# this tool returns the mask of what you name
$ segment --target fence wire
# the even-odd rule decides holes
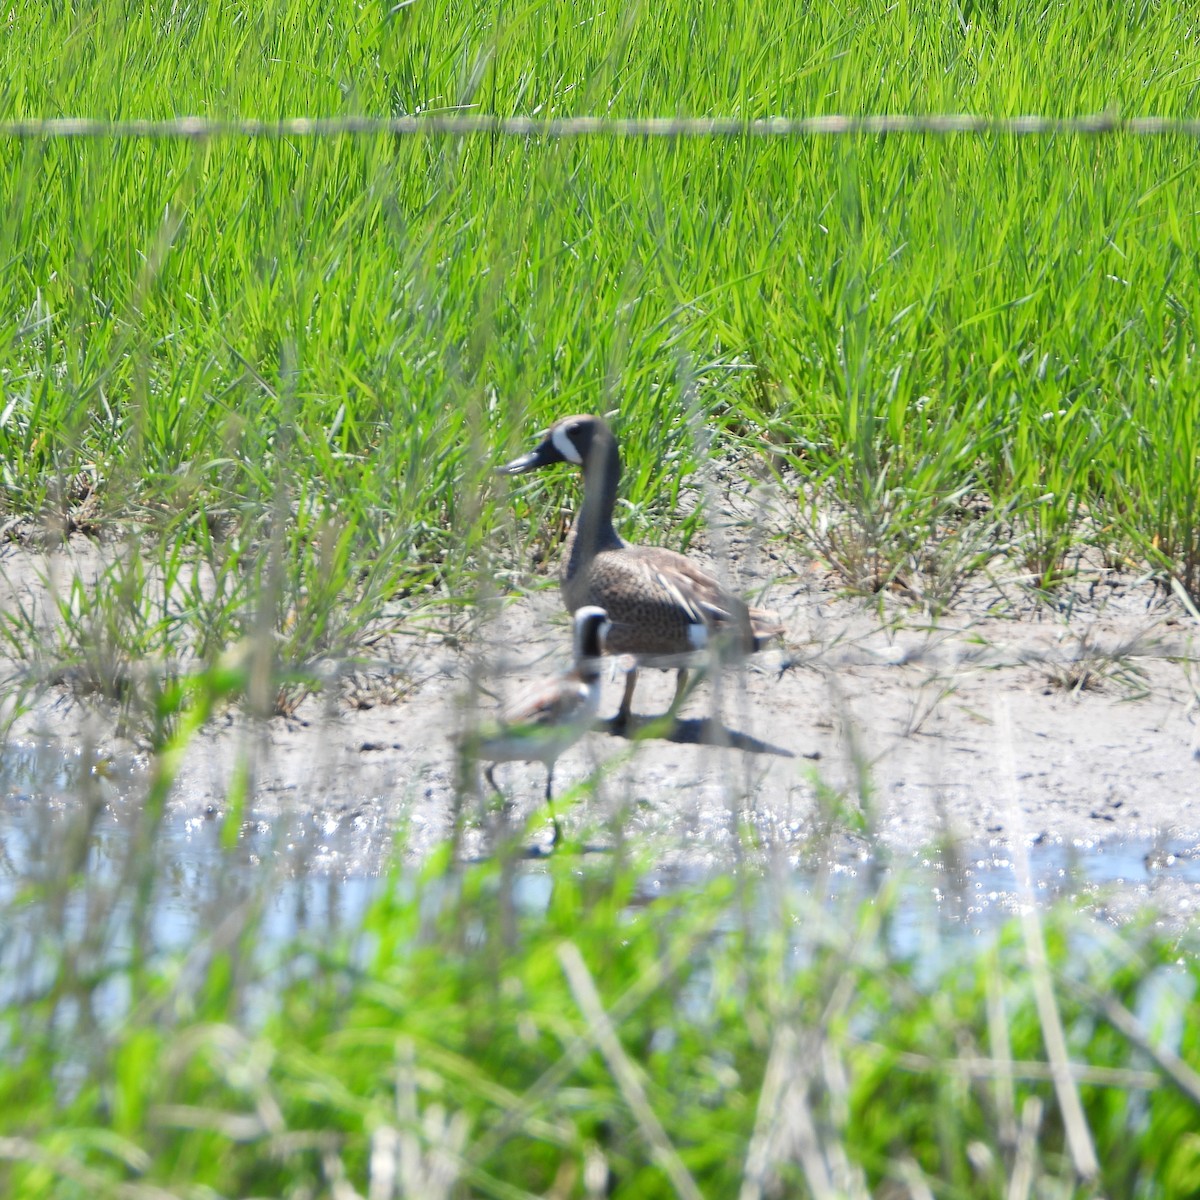
[[[613,118],[599,117],[545,118],[456,113],[384,117],[352,116],[329,118],[292,117],[275,121],[184,117],[162,120],[102,120],[86,118],[23,119],[0,121],[0,139],[92,138],[131,139],[293,138],[344,135],[446,136],[455,137],[486,135],[549,140],[596,136],[623,138],[756,138],[902,134],[1047,135],[1107,135],[1200,137],[1200,119],[1144,116],[1127,118],[1104,114],[1063,117],[1038,116],[996,117],[965,114],[933,114],[829,115],[793,118],[780,117],[752,120],[722,117]]]

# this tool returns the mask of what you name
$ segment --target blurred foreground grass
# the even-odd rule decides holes
[[[587,1196],[1192,1197],[1200,1185],[1200,1124],[1198,971],[1193,936],[1167,938],[1146,926],[1114,930],[1062,909],[1046,916],[1047,963],[1039,968],[1019,924],[973,937],[961,928],[915,937],[895,877],[832,901],[788,876],[748,868],[739,878],[645,889],[637,863],[565,855],[531,868],[503,855],[483,866],[396,868],[362,917],[281,938],[268,933],[266,883],[227,894],[221,918],[180,952],[155,950],[135,886],[97,907],[99,879],[85,871],[27,882],[2,936],[0,1187],[14,1197],[404,1196]],[[1036,992],[1047,988],[1066,1047],[1056,1054]]]

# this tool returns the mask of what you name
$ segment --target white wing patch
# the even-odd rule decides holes
[[[718,622],[729,622],[733,619],[732,615],[728,610],[710,602],[700,601],[700,607]]]
[[[703,625],[703,619],[695,607],[686,597],[678,586],[667,576],[662,572],[656,572],[655,576],[659,584],[664,588],[675,604],[685,611],[690,622],[696,625]]]

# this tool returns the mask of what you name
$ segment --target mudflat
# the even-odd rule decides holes
[[[566,830],[585,845],[603,846],[631,838],[662,863],[723,866],[747,852],[800,855],[821,836],[892,852],[953,843],[968,852],[1049,841],[1076,847],[1118,842],[1191,848],[1200,845],[1196,622],[1184,602],[1152,578],[1083,563],[1050,600],[1019,580],[981,576],[936,618],[896,590],[866,599],[846,596],[821,564],[724,538],[720,567],[736,584],[779,613],[788,631],[784,643],[699,683],[673,724],[653,724],[670,702],[674,676],[646,669],[634,700],[639,719],[618,736],[601,726],[560,759],[555,779]],[[375,871],[397,841],[418,858],[458,830],[462,854],[486,853],[497,826],[497,803],[458,747],[462,734],[525,683],[567,665],[569,621],[550,582],[522,594],[493,599],[482,611],[384,635],[323,694],[307,696],[289,715],[255,722],[231,706],[191,740],[172,793],[171,810],[183,820],[221,817],[234,771],[246,765],[252,784],[246,826],[340,830],[356,849],[338,870]],[[69,677],[49,673],[36,701],[10,728],[11,745],[51,742],[70,754],[86,743],[108,763],[124,803],[134,803],[152,767],[145,747],[118,729],[112,703],[78,694]],[[7,603],[20,602],[52,625],[48,579],[88,571],[106,550],[77,540],[55,556],[9,546],[0,560]],[[544,783],[542,765],[511,763],[496,770],[516,822],[532,817],[525,833],[534,848],[549,839],[549,823],[538,820]],[[601,716],[614,712],[621,692],[620,663],[605,677]],[[29,671],[29,663],[7,662],[9,672]],[[591,777],[595,788],[572,790]]]

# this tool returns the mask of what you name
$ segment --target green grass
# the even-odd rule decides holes
[[[524,869],[506,859],[461,871],[437,860],[420,872],[396,869],[364,916],[339,924],[310,911],[294,943],[267,932],[262,910],[287,903],[281,884],[237,882],[236,860],[206,866],[221,916],[181,952],[163,952],[153,914],[176,887],[161,873],[144,883],[147,845],[133,838],[107,870],[34,862],[0,944],[8,981],[0,1011],[0,1182],[7,1196],[339,1196],[523,1196],[937,1196],[1190,1197],[1200,1183],[1200,1093],[1190,1072],[1200,1037],[1195,946],[1136,927],[1121,933],[1062,910],[1047,921],[1048,972],[1099,1177],[1080,1179],[1051,1073],[1028,947],[1017,924],[979,937],[923,926],[911,910],[922,885],[907,890],[895,876],[824,902],[820,875],[810,891],[767,873],[673,887],[653,898],[640,888],[637,864],[564,856],[539,868],[544,901],[515,886]],[[62,848],[87,846],[86,809],[62,826]]]
[[[899,580],[936,607],[997,549],[1037,588],[1054,588],[1083,544],[1166,573],[1200,598],[1197,145],[1186,138],[884,137],[791,140],[583,141],[362,137],[262,141],[0,141],[0,525],[35,536],[82,524],[107,538],[97,580],[67,575],[44,612],[0,612],[0,633],[27,690],[58,679],[109,697],[162,755],[114,890],[95,880],[92,827],[103,807],[95,781],[77,789],[79,827],[47,831],[42,873],[8,875],[1,949],[25,992],[0,1004],[0,1183],[10,1196],[272,1195],[382,1194],[390,1163],[410,1196],[437,1192],[412,1174],[444,1165],[459,1195],[651,1196],[756,1194],[754,1162],[789,1195],[975,1196],[1188,1197],[1200,1190],[1199,1106],[1146,1045],[1198,1055],[1193,949],[1134,929],[1120,939],[1062,913],[1050,920],[1050,974],[1074,1061],[1148,1075],[1085,1078],[1079,1098],[1103,1168],[1097,1184],[1077,1180],[1055,1090],[1044,1078],[1043,1026],[1015,928],[987,947],[921,961],[889,942],[896,897],[831,910],[776,891],[778,880],[712,881],[645,904],[634,867],[554,864],[547,912],[515,905],[510,862],[396,878],[359,926],[259,958],[256,904],[181,960],[140,941],[168,873],[151,860],[179,747],[234,692],[269,711],[429,603],[469,612],[480,597],[525,582],[576,482],[559,472],[510,491],[490,469],[564,411],[613,411],[626,456],[624,528],[634,536],[686,545],[702,518],[678,512],[682,486],[703,455],[767,453],[797,490],[793,533],[864,591]],[[1191,5],[945,3],[560,5],[447,3],[29,4],[2,5],[0,117],[331,116],[457,110],[526,114],[771,116],[889,111],[1197,116],[1200,53]],[[619,1041],[602,1040],[592,985]],[[1136,1035],[1102,996],[1137,1016]]]
[[[718,433],[712,452],[770,443],[839,516],[831,556],[851,586],[868,588],[927,570],[935,603],[992,548],[1005,549],[1036,586],[1053,586],[1081,540],[1174,574],[1197,594],[1200,391],[1196,369],[1196,145],[1186,138],[928,137],[656,142],[334,137],[280,141],[9,141],[0,146],[0,309],[10,317],[0,341],[0,504],[7,513],[61,521],[80,472],[96,491],[92,525],[135,531],[143,551],[182,544],[246,573],[273,543],[294,594],[273,616],[280,628],[305,600],[315,631],[295,648],[347,652],[381,597],[471,597],[480,578],[507,580],[527,570],[526,540],[562,502],[570,480],[537,480],[514,508],[488,467],[558,413],[614,409],[626,454],[629,531],[654,539],[672,536],[680,480],[698,459],[687,418],[700,414]],[[9,5],[0,116],[340,115],[455,109],[548,115],[737,115],[939,111],[1194,115],[1200,60],[1188,6],[1163,1],[1113,16],[1105,6],[859,4],[844,6],[627,5],[580,17],[545,5],[341,5],[270,1],[245,11],[236,6]],[[180,651],[238,638],[249,620],[244,603],[211,624],[185,618],[173,634]],[[992,505],[981,534],[960,513],[967,492]]]

